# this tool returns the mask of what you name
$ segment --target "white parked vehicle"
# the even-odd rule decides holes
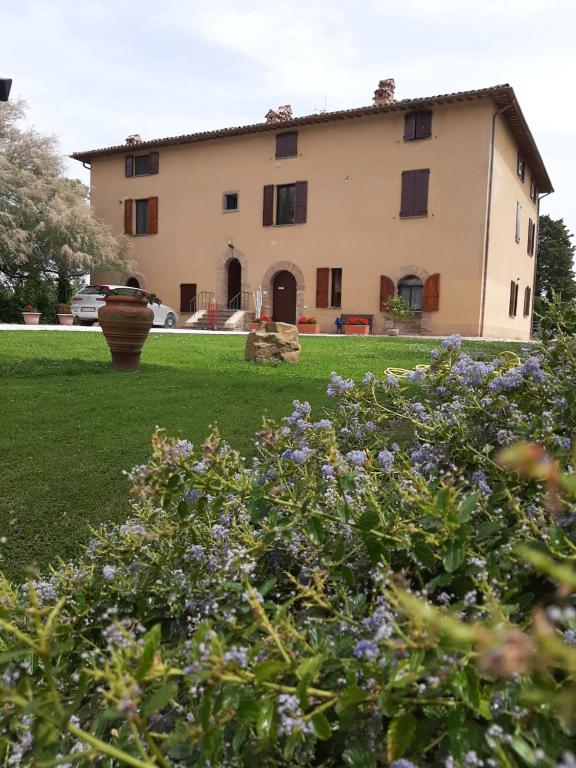
[[[88,285],[83,288],[72,298],[71,307],[72,314],[77,318],[80,325],[90,326],[98,321],[98,309],[105,304],[101,285]],[[153,325],[168,328],[175,328],[177,320],[177,315],[175,310],[153,298],[153,295],[148,292],[144,291],[150,298],[148,305],[154,313]],[[142,289],[125,286],[113,285],[105,286],[110,289],[122,288],[127,295],[141,293]]]

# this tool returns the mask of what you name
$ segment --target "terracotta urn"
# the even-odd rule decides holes
[[[74,321],[74,316],[70,313],[58,313],[58,319],[60,325],[69,325],[67,326],[73,325]]]
[[[113,368],[132,370],[139,370],[141,350],[147,338],[153,322],[153,312],[147,305],[147,297],[115,295],[105,295],[105,305],[98,310],[98,318],[104,335],[111,351]]]
[[[30,312],[26,311],[21,313],[24,320],[24,324],[29,325],[38,325],[40,321],[41,316],[41,312]]]
[[[370,329],[369,325],[362,325],[344,324],[345,335],[369,335]]]
[[[317,324],[311,323],[298,323],[297,327],[299,334],[306,334],[306,335],[310,334],[314,335],[320,333],[320,325],[316,323]]]

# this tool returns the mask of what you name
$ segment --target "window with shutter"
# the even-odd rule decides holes
[[[403,171],[402,176],[401,207],[400,214],[402,218],[422,216],[426,216],[428,212],[428,197],[430,169],[420,169],[411,171]]]
[[[515,317],[517,313],[517,308],[519,288],[518,284],[514,281],[511,281],[510,285],[509,308],[509,314],[511,317]]]
[[[528,233],[527,252],[531,257],[534,253],[534,249],[535,233],[536,226],[532,219],[529,219],[528,228]]]
[[[524,317],[529,316],[531,307],[531,288],[526,286],[524,296],[524,306],[523,311]]]
[[[517,159],[517,174],[523,183],[525,179],[526,163],[525,159],[519,151]]]
[[[125,177],[132,177],[134,173],[134,155],[127,155],[125,158]]]
[[[276,225],[295,224],[296,193],[296,184],[278,185],[277,188],[276,215]]]
[[[395,288],[394,283],[388,276],[382,275],[380,277],[380,311],[385,312],[387,308],[387,303],[388,299],[394,297],[395,293]]]
[[[316,281],[316,308],[328,308],[329,290],[330,268],[317,268]]]
[[[297,148],[297,142],[298,136],[297,132],[290,132],[288,133],[278,134],[276,137],[276,158],[278,159],[297,156],[298,153]]]
[[[133,199],[125,199],[124,202],[124,233],[128,235],[133,235]]]
[[[431,131],[432,113],[427,110],[423,110],[408,113],[405,117],[404,136],[404,141],[409,141],[428,138],[431,136]]]
[[[336,308],[340,308],[342,304],[342,268],[331,268],[331,275],[330,306]]]
[[[537,189],[535,177],[531,176],[530,192],[530,196],[533,202],[536,203],[537,197]]]
[[[428,312],[439,311],[439,298],[440,278],[440,274],[436,273],[427,278],[424,284],[424,292],[423,311]]]

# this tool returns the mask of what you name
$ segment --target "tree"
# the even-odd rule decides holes
[[[571,241],[572,235],[565,226],[563,219],[553,220],[547,215],[541,215],[539,221],[536,284],[536,296],[542,299],[551,300],[554,292],[566,301],[576,297],[576,282],[573,270],[573,263],[575,248]]]
[[[124,269],[129,246],[126,239],[115,237],[110,227],[97,219],[93,214],[88,203],[88,188],[79,181],[66,178],[62,161],[57,151],[56,137],[41,135],[33,129],[20,127],[26,111],[24,102],[17,101],[0,104],[0,284],[18,292],[30,280],[56,284],[58,288],[58,301],[68,301],[70,281],[78,279],[93,269]]]

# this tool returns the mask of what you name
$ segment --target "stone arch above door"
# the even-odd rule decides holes
[[[298,266],[291,262],[287,261],[279,261],[270,266],[266,271],[262,279],[263,301],[262,314],[272,316],[272,305],[273,281],[276,274],[282,271],[287,271],[291,273],[296,280],[296,316],[297,318],[304,314],[304,294],[305,286],[303,273]]]
[[[240,262],[241,268],[241,292],[248,292],[250,289],[250,285],[247,279],[247,259],[244,253],[240,250],[236,248],[228,248],[217,258],[216,271],[216,283],[215,300],[219,305],[226,306],[228,297],[228,264],[232,259],[236,259]]]

